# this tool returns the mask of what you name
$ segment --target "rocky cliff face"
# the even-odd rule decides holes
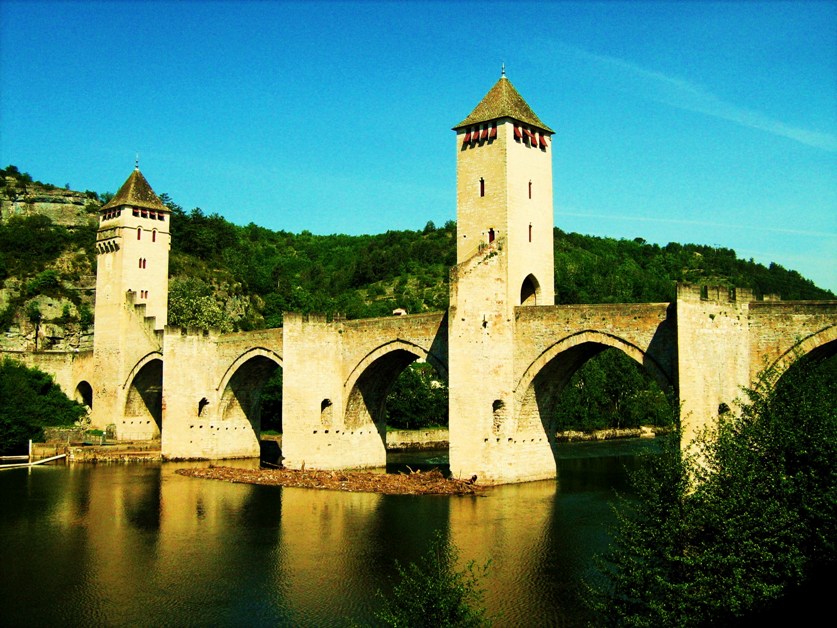
[[[100,205],[96,195],[28,182],[24,182],[13,177],[4,177],[4,185],[0,186],[0,222],[6,222],[11,216],[29,216],[38,214],[47,216],[56,224],[71,228],[96,223],[96,211]]]
[[[0,351],[64,350],[83,351],[92,349],[92,313],[95,295],[95,269],[84,249],[66,250],[44,267],[30,268],[6,274],[11,265],[2,258],[13,259],[18,256],[12,243],[12,248],[0,253],[0,317],[4,325],[0,332]],[[14,217],[46,216],[55,224],[72,230],[95,225],[100,201],[95,193],[74,191],[32,181],[28,175],[18,173],[16,168],[12,176],[0,171],[0,226]]]

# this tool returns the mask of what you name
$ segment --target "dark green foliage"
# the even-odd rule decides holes
[[[386,400],[386,426],[402,429],[419,429],[432,426],[448,426],[448,387],[429,364],[414,362],[405,369],[396,380]]]
[[[282,395],[283,373],[282,368],[277,368],[274,374],[265,384],[261,391],[260,397],[261,427],[261,431],[274,431],[280,433],[282,432]]]
[[[90,308],[85,305],[81,305],[79,308],[79,322],[82,328],[83,329],[87,329],[92,325],[94,321],[94,317],[93,313]]]
[[[164,194],[160,197],[172,211],[172,275],[202,276],[208,282],[215,274],[229,277],[229,283],[240,286],[244,295],[258,296],[257,312],[250,325],[257,327],[281,325],[282,312],[341,314],[349,318],[389,316],[394,308],[403,307],[411,313],[448,308],[448,268],[455,264],[456,223],[450,220],[441,229],[429,221],[421,231],[391,231],[377,235],[348,236],[344,235],[318,236],[306,231],[299,234],[270,230],[251,223],[240,228],[216,214],[207,215],[197,207],[188,213]],[[785,299],[834,299],[833,293],[816,288],[813,283],[773,263],[770,268],[736,258],[734,250],[673,242],[663,248],[640,239],[622,240],[584,236],[555,229],[555,277],[556,303],[673,302],[677,281],[753,288],[757,294],[778,293]]]
[[[66,247],[71,239],[67,229],[54,225],[47,216],[35,215],[23,217],[12,216],[6,224],[0,224],[0,256],[9,275],[26,276],[34,272],[40,272],[46,264],[54,260]]]
[[[220,331],[229,331],[233,329],[232,321],[214,291],[212,286],[197,278],[175,279],[170,283],[168,307],[168,324],[185,328],[191,327],[204,330],[213,329]]]
[[[752,260],[739,260],[733,250],[703,245],[670,243],[663,247],[637,238],[633,240],[596,237],[564,232],[555,228],[555,270],[556,304],[586,303],[670,302],[674,300],[677,282],[751,288],[757,295],[778,294],[784,300],[813,299],[835,299],[834,293],[816,287],[811,281],[774,263],[767,267]]]
[[[632,476],[635,495],[633,499],[621,498],[617,512],[618,529],[608,554],[596,562],[601,574],[591,588],[591,603],[602,625],[619,626],[683,626],[689,610],[689,565],[686,560],[685,549],[688,543],[688,473],[679,448],[679,434],[661,439],[660,452],[647,455],[644,466]]]
[[[603,579],[594,586],[600,622],[611,625],[654,626],[729,625],[786,613],[791,617],[799,602],[824,604],[816,589],[828,583],[837,569],[837,395],[837,357],[818,364],[803,360],[791,368],[773,387],[765,384],[749,392],[739,415],[726,415],[715,430],[700,437],[697,458],[683,459],[676,444],[667,446],[635,479],[636,500],[622,500],[618,528],[612,548],[601,564]]]
[[[561,394],[557,406],[554,425],[557,430],[579,430],[586,431],[608,428],[636,428],[640,426],[669,426],[673,424],[675,413],[665,394],[651,376],[624,353],[616,349],[608,349],[587,361],[573,376]]]
[[[0,364],[0,453],[8,453],[25,451],[29,439],[37,440],[42,437],[42,428],[46,426],[71,425],[85,415],[85,407],[67,398],[54,382],[51,376],[36,369],[30,369],[5,357]]]
[[[57,294],[61,287],[59,275],[54,269],[47,269],[37,275],[27,283],[26,288],[27,295],[32,296],[43,294],[54,296]]]
[[[383,625],[406,628],[431,627],[475,627],[491,625],[482,605],[484,594],[479,582],[487,573],[489,562],[479,568],[472,559],[461,571],[456,568],[460,553],[454,544],[437,533],[428,551],[419,560],[404,567],[396,563],[399,579],[389,596],[378,595],[383,599],[384,607],[375,615]]]
[[[261,321],[253,319],[254,326],[279,326],[285,311],[308,313],[341,314],[349,318],[389,316],[396,307],[404,307],[410,312],[447,309],[447,268],[455,262],[455,223],[442,229],[425,227],[424,232],[392,231],[377,236],[315,235],[304,231],[297,235],[280,231],[276,232],[251,224],[239,228],[215,214],[208,216],[198,209],[187,213],[163,194],[162,199],[172,210],[172,276],[186,272],[191,276],[211,276],[218,268],[247,294],[259,297]]]

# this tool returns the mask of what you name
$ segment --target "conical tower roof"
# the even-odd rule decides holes
[[[154,192],[145,178],[137,166],[113,198],[105,205],[101,209],[103,210],[123,206],[128,206],[137,207],[155,210],[169,211],[167,207],[163,204]]]
[[[504,118],[510,118],[535,127],[550,134],[555,133],[552,129],[543,123],[507,78],[503,75],[471,113],[471,114],[452,129],[456,130],[467,126]]]

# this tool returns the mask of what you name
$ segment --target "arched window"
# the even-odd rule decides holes
[[[495,231],[492,227],[488,231],[488,243],[490,244],[494,242],[496,236]]]
[[[141,239],[141,235],[142,231],[141,227],[138,227],[137,230],[137,239],[139,240]]]
[[[143,262],[142,258],[139,258],[138,261],[138,268],[143,268]]]
[[[152,233],[152,242],[156,242],[156,235],[157,231],[155,230],[153,230]]]

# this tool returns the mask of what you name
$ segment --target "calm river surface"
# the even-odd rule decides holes
[[[388,590],[396,558],[404,564],[422,554],[437,529],[456,543],[464,560],[493,560],[485,583],[487,608],[501,626],[574,626],[584,624],[581,579],[591,568],[591,556],[606,547],[614,489],[625,491],[626,469],[636,466],[638,452],[654,445],[644,440],[613,443],[568,444],[562,449],[558,480],[499,487],[482,497],[388,496],[233,484],[178,476],[174,470],[187,464],[79,465],[0,471],[0,623],[4,626],[67,625],[228,626],[335,626],[372,623],[379,600],[375,592]]]

